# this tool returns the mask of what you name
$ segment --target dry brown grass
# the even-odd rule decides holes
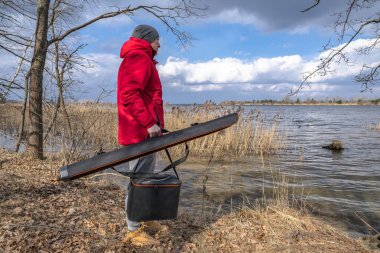
[[[196,152],[197,155],[201,155],[208,156],[213,155],[218,158],[225,157],[240,157],[252,154],[270,154],[277,153],[285,147],[285,143],[286,135],[284,131],[278,128],[277,124],[267,119],[257,110],[245,111],[240,107],[223,106],[212,104],[203,104],[205,105],[188,106],[184,107],[174,106],[167,112],[165,121],[167,129],[175,130],[187,127],[196,122],[203,122],[235,112],[239,112],[239,119],[238,123],[224,130],[190,142],[192,152]]]
[[[194,216],[195,210],[187,210],[175,220],[163,222],[169,227],[169,231],[159,232],[146,231],[159,240],[161,245],[141,247],[135,247],[122,241],[127,232],[124,222],[124,191],[105,181],[95,181],[85,178],[70,182],[61,182],[55,180],[58,167],[62,164],[62,156],[49,156],[43,161],[31,159],[26,156],[0,150],[0,181],[0,252],[196,252],[371,252],[364,249],[359,242],[304,212],[290,208],[282,196],[273,202],[251,208],[246,208],[215,217],[206,217],[202,218]],[[284,180],[277,189],[279,196],[287,192]]]
[[[334,252],[369,252],[361,246],[359,242],[347,237],[346,235],[314,217],[304,214],[296,210],[283,206],[269,205],[264,210],[244,208],[239,211],[226,215],[219,219],[193,238],[194,242],[192,246],[199,252]]]
[[[167,106],[165,116],[166,129],[173,131],[188,127],[193,123],[211,120],[237,111],[240,116],[238,123],[227,129],[190,142],[191,154],[197,156],[208,156],[212,155],[217,158],[240,157],[253,154],[275,154],[285,147],[286,134],[282,129],[278,129],[277,125],[274,121],[268,120],[258,110],[244,111],[239,107],[224,106],[207,103],[203,105],[185,106]],[[70,160],[76,160],[86,154],[92,154],[101,149],[107,151],[117,148],[117,110],[115,105],[86,103],[84,104],[71,104],[67,107],[72,127],[73,139],[68,139],[69,133],[64,129],[65,124],[61,114],[59,114],[57,121],[47,139],[46,144],[53,150],[62,150],[72,155]],[[4,104],[0,106],[2,129],[17,129],[20,122],[20,106]],[[44,105],[44,124],[46,129],[52,117],[54,106]],[[172,152],[179,154],[182,147],[173,147]]]
[[[255,203],[249,203],[243,206],[239,209],[221,216],[216,219],[208,225],[199,233],[195,234],[189,242],[185,244],[184,248],[190,252],[266,252],[270,253],[277,252],[330,252],[334,253],[339,252],[343,253],[348,252],[374,252],[369,249],[364,238],[353,239],[348,236],[342,231],[331,226],[325,222],[313,216],[306,208],[307,204],[299,195],[296,200],[294,195],[289,193],[288,176],[281,174],[273,177],[273,186],[272,195],[267,198],[257,199]]]
[[[0,129],[2,130],[6,130],[10,132],[16,132],[21,121],[20,120],[21,105],[19,104],[0,104]]]

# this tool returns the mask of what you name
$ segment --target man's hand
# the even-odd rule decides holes
[[[149,137],[153,137],[162,135],[161,134],[161,131],[160,127],[156,124],[151,127],[147,129],[148,133],[149,133]]]

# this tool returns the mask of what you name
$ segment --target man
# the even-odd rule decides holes
[[[156,29],[147,25],[139,25],[134,30],[129,40],[124,43],[121,49],[120,56],[123,60],[119,68],[118,77],[117,104],[118,102],[118,140],[119,144],[125,146],[138,143],[148,138],[159,136],[164,125],[164,119],[162,93],[162,88],[159,76],[155,65],[158,63],[153,59],[160,47],[159,39],[159,35]],[[156,160],[156,153],[129,162],[130,169],[142,173],[153,173]],[[137,232],[140,226],[139,222],[130,221],[126,216],[128,230]],[[126,196],[126,209],[128,196]]]

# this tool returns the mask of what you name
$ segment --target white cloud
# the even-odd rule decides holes
[[[292,56],[288,56],[269,58],[260,58],[255,60],[247,61],[231,57],[223,58],[215,58],[209,61],[205,62],[191,63],[186,60],[182,60],[174,57],[169,57],[164,65],[159,67],[160,74],[164,78],[174,78],[179,79],[186,83],[241,83],[250,82],[256,80],[258,75],[262,75],[264,79],[283,78],[299,69],[303,59],[298,55],[294,55]]]
[[[1,50],[0,57],[0,63],[1,61],[0,68],[0,72],[3,73],[9,72],[9,68],[10,69],[16,68],[20,60],[15,56],[9,53],[2,51]]]
[[[239,94],[263,94],[274,97],[284,97],[292,89],[296,89],[302,80],[302,73],[316,66],[316,61],[322,55],[317,55],[313,60],[303,59],[300,55],[289,55],[287,56],[246,60],[231,57],[221,58],[215,58],[208,61],[198,62],[191,62],[185,59],[169,57],[166,62],[158,67],[162,83],[166,94],[173,92],[178,92],[186,94],[193,93],[221,92],[230,96],[235,96],[239,100]],[[350,67],[337,65],[337,73],[321,77],[315,77],[310,84],[305,86],[299,95],[308,96],[337,96],[346,92],[346,86],[350,85],[351,92],[355,90],[353,83],[352,79],[365,59],[371,63],[377,62],[380,57],[380,47],[370,55],[356,57],[357,64]],[[93,67],[85,70],[86,74],[78,73],[78,77],[85,83],[89,90],[95,87],[103,87],[107,89],[116,89],[117,75],[118,69],[121,59],[116,54],[86,54],[85,57],[91,60]],[[367,40],[357,40],[347,52],[353,57],[357,54],[356,49],[373,41]],[[359,86],[355,89],[359,91]]]
[[[97,53],[91,53],[93,54],[88,54],[84,55],[84,58],[89,59],[92,66],[92,67],[85,71],[89,74],[95,75],[96,77],[103,76],[107,76],[110,74],[116,75],[115,73],[115,69],[117,70],[121,60],[118,56],[113,54]]]
[[[256,25],[254,26],[263,27],[264,27],[264,23],[261,20],[251,13],[249,13],[242,11],[238,8],[233,8],[231,9],[222,10],[222,11],[216,15],[209,18],[210,21],[233,24]]]
[[[121,27],[130,25],[132,22],[132,20],[130,16],[125,15],[121,15],[114,17],[101,20],[97,24],[106,28],[119,27],[119,26]]]
[[[222,85],[212,84],[208,84],[204,85],[199,85],[189,86],[188,89],[184,89],[187,90],[196,92],[209,91],[220,90],[224,87]]]
[[[90,54],[82,55],[89,60],[91,67],[89,68],[82,68],[82,70],[75,73],[75,78],[83,82],[83,86],[81,87],[87,94],[85,98],[83,93],[79,99],[94,99],[99,96],[103,89],[110,91],[115,91],[116,89],[118,68],[121,62],[121,60],[118,56],[113,54],[97,53]],[[112,100],[113,102],[116,96],[112,96],[111,102]],[[82,64],[88,65],[87,60]]]
[[[168,58],[165,64],[159,66],[159,71],[164,84],[176,83],[176,85],[171,85],[172,88],[179,88],[182,90],[192,91],[217,90],[235,91],[239,90],[247,92],[259,91],[260,90],[283,94],[287,93],[292,89],[296,89],[302,80],[303,73],[310,71],[316,68],[320,58],[326,55],[326,53],[322,53],[313,59],[309,60],[303,58],[299,55],[292,55],[268,58],[261,58],[250,60],[244,60],[230,57],[222,58],[215,58],[211,60],[202,62],[189,62],[188,60],[171,57]],[[326,94],[338,91],[340,86],[352,83],[353,76],[357,74],[364,63],[371,64],[378,64],[380,57],[380,48],[376,48],[370,55],[358,55],[357,50],[363,46],[367,46],[374,42],[373,40],[365,40],[361,39],[354,42],[347,49],[347,56],[356,60],[348,66],[344,63],[338,64],[333,62],[331,67],[337,70],[324,76],[316,76],[310,79],[311,84],[304,87],[301,93],[318,94]]]
[[[337,89],[338,87],[336,85],[332,85],[327,83],[314,83],[304,89],[307,91],[333,91]]]
[[[262,90],[264,89],[266,85],[260,84],[252,84],[248,83],[246,84],[241,84],[240,87],[241,85],[241,90],[250,92],[253,91],[258,90]]]

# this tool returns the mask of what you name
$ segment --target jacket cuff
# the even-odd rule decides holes
[[[150,121],[152,122],[148,122],[150,123],[143,127],[146,129],[146,130],[153,126],[154,125],[158,123],[154,120]]]

